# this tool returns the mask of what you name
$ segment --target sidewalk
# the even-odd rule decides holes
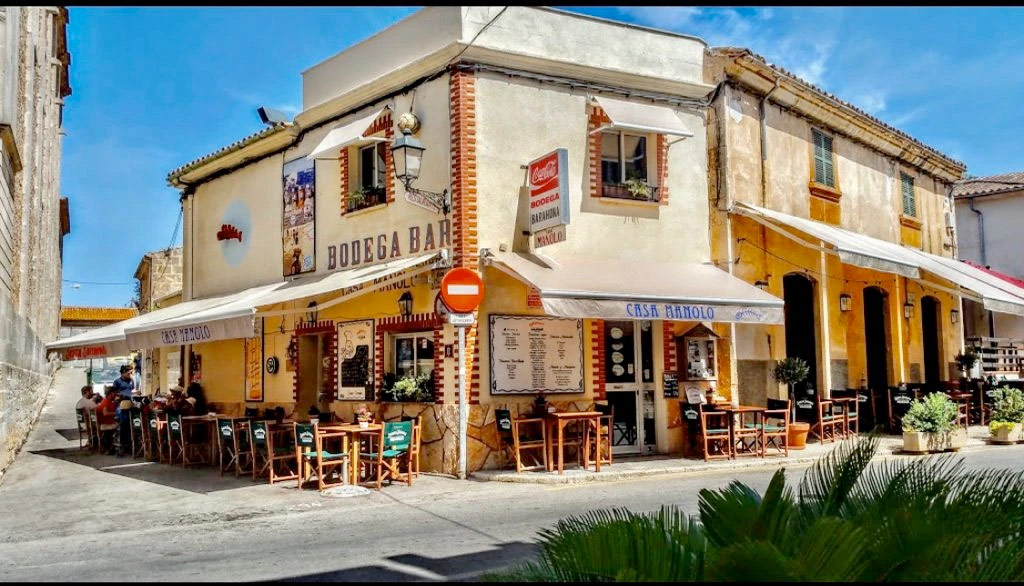
[[[790,450],[789,456],[768,456],[762,459],[753,457],[705,462],[699,459],[674,457],[666,455],[616,458],[611,466],[603,466],[601,473],[577,468],[570,469],[568,462],[563,475],[552,472],[537,471],[517,473],[513,470],[484,470],[471,473],[475,480],[537,484],[569,484],[589,482],[616,481],[658,475],[727,471],[731,470],[803,466],[812,464],[835,447],[836,443],[823,444],[814,441],[808,442],[804,450]],[[968,440],[959,453],[983,449],[998,449],[1002,446],[990,445],[987,441],[989,434],[987,426],[973,425],[968,430]],[[922,457],[902,453],[902,436],[886,435],[881,437],[877,458],[906,457]]]

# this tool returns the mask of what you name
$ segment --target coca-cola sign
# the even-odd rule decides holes
[[[569,213],[570,205],[568,171],[568,149],[559,148],[531,162],[528,167],[529,187],[530,229],[533,234],[558,226],[563,226],[569,223]],[[548,238],[535,242],[535,246],[539,247],[564,240],[564,236],[560,239]],[[565,234],[563,229],[560,233]]]

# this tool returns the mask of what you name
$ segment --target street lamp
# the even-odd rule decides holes
[[[393,141],[391,149],[396,179],[401,182],[407,192],[421,197],[443,214],[447,215],[451,208],[451,199],[447,189],[440,193],[426,191],[412,187],[412,183],[418,179],[421,171],[423,155],[426,147],[411,133],[419,127],[419,120],[410,112],[400,116],[397,125],[403,134]]]
[[[403,292],[398,301],[400,313],[402,317],[409,317],[412,312],[412,307],[413,299],[411,293],[408,291]]]

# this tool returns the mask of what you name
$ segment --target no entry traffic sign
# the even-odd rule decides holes
[[[441,284],[441,296],[443,301],[453,312],[462,313],[468,313],[474,311],[479,305],[482,300],[484,292],[484,286],[481,278],[476,271],[462,267],[451,269],[443,278]]]

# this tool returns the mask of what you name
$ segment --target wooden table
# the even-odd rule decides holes
[[[966,414],[967,418],[964,425],[965,429],[970,424],[971,403],[973,399],[973,393],[969,392],[956,391],[952,391],[947,394],[954,402],[958,403],[958,407],[962,404],[967,406]],[[958,425],[960,420],[959,412],[957,421]]]
[[[351,452],[350,461],[350,466],[351,470],[350,475],[351,484],[358,485],[360,450],[359,435],[366,433],[375,433],[379,434],[383,427],[382,423],[370,423],[367,427],[363,428],[358,424],[343,424],[333,423],[331,424],[323,424],[317,426],[317,430],[332,431],[332,432],[341,431],[348,433],[350,437],[349,443]],[[377,446],[378,451],[384,448],[381,446]]]
[[[606,414],[595,411],[586,411],[582,412],[566,412],[546,413],[545,418],[545,423],[548,427],[550,432],[546,434],[548,445],[548,471],[553,471],[554,461],[552,451],[557,444],[558,456],[558,474],[562,475],[564,471],[564,427],[569,423],[575,421],[582,421],[586,423],[584,430],[583,445],[584,452],[583,465],[585,469],[589,456],[589,442],[591,425],[596,431],[600,423],[600,417]],[[595,471],[600,472],[600,442],[597,442],[597,457],[595,461]]]
[[[837,397],[831,396],[828,400],[835,404],[840,406],[843,412],[843,436],[845,440],[853,431],[850,427],[849,417],[851,408],[851,403],[856,403],[859,399],[856,397]],[[858,410],[858,423],[859,421],[859,408]]]
[[[188,433],[185,428],[201,425],[206,425],[210,435],[208,443],[209,447],[209,459],[208,464],[213,464],[215,455],[214,451],[215,439],[213,435],[219,432],[216,425],[219,417],[212,415],[194,415],[190,416],[182,416],[181,420],[183,428],[181,431],[183,440],[185,445],[189,443],[186,439],[186,433]]]
[[[735,405],[728,403],[718,403],[713,405],[716,410],[725,412],[730,414],[729,421],[729,427],[730,445],[735,457],[735,428],[738,417],[745,413],[752,413],[756,414],[755,419],[763,418],[763,413],[767,410],[767,406]]]

